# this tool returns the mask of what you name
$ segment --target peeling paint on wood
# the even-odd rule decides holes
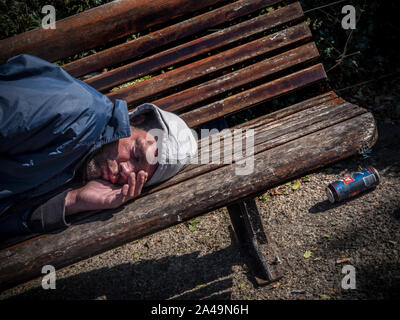
[[[286,46],[310,39],[311,33],[306,23],[302,23],[288,29],[287,33],[291,35],[288,39],[284,39],[280,36],[269,35],[210,57],[192,63],[160,75],[153,78],[148,81],[141,82],[106,95],[112,100],[119,99],[126,100],[129,105],[138,100],[151,96],[206,75],[209,68],[214,67],[213,71],[219,70],[229,67],[233,65]],[[273,36],[275,40],[270,40]]]

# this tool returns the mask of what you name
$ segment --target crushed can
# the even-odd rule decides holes
[[[326,193],[330,202],[332,203],[336,202],[340,202],[353,197],[365,191],[373,188],[378,185],[380,181],[380,177],[378,172],[374,167],[369,167],[357,172],[353,173],[349,176],[329,184],[326,188]]]

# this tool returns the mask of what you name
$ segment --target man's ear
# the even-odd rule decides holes
[[[143,114],[138,114],[140,115],[137,115],[130,119],[130,124],[134,126],[137,126],[145,122],[146,118],[147,117]]]

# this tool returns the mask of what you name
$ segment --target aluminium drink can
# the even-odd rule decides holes
[[[357,172],[353,173],[349,176],[331,183],[326,187],[326,191],[328,198],[331,203],[338,202],[351,198],[365,191],[373,188],[380,183],[380,177],[378,172],[374,167],[369,167]]]

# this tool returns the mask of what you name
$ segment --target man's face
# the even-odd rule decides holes
[[[98,179],[99,178],[110,182],[114,184],[124,184],[128,183],[128,177],[133,171],[137,175],[139,171],[143,170],[148,174],[147,181],[149,180],[156,170],[158,163],[154,160],[157,156],[157,144],[155,138],[150,134],[142,129],[131,128],[131,136],[105,145],[100,152],[91,159],[88,164],[86,170],[88,180]]]

